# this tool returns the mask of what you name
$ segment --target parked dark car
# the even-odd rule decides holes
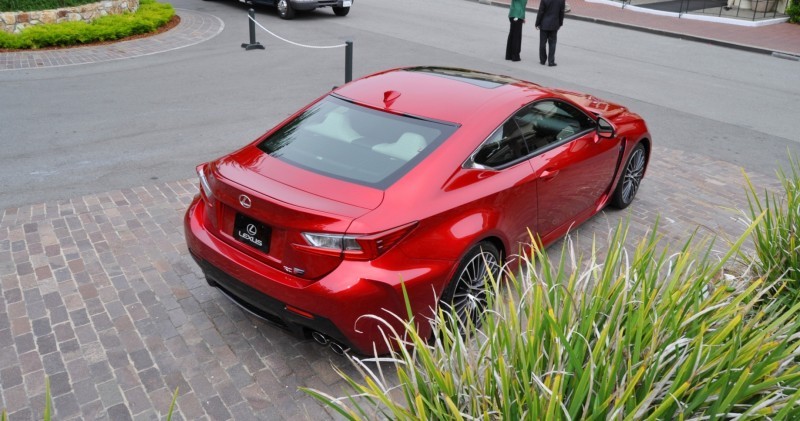
[[[295,11],[308,11],[324,7],[331,7],[335,15],[340,16],[345,16],[349,13],[353,0],[239,0],[249,4],[273,6],[277,8],[279,15],[282,19],[292,19],[295,15]]]

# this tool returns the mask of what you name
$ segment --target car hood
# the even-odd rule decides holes
[[[552,89],[554,91],[597,115],[609,120],[613,119],[617,116],[627,111],[628,109],[622,105],[601,99],[589,94],[557,89]]]

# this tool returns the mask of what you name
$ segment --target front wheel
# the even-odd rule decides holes
[[[611,205],[616,208],[623,209],[629,206],[632,202],[639,188],[640,183],[643,177],[647,160],[647,153],[643,144],[640,143],[635,146],[628,159],[623,169],[623,172],[611,200]]]
[[[290,3],[289,0],[279,0],[277,4],[277,8],[280,18],[288,20],[294,18],[295,12]]]
[[[350,9],[350,7],[339,7],[333,6],[332,9],[336,16],[345,16],[349,13]]]
[[[469,250],[459,265],[453,278],[445,289],[440,300],[440,305],[444,313],[455,313],[456,319],[451,321],[457,324],[458,331],[463,337],[467,334],[469,328],[479,328],[487,302],[487,279],[497,280],[501,271],[500,261],[501,261],[500,253],[494,245],[488,242],[483,242],[476,245]]]

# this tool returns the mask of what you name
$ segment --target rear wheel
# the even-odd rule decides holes
[[[486,283],[487,279],[497,279],[500,274],[500,253],[494,245],[488,242],[482,242],[471,248],[462,260],[457,269],[453,278],[444,291],[440,300],[440,305],[445,313],[455,313],[456,318],[453,322],[458,323],[457,327],[462,336],[466,335],[469,327],[480,327],[487,300],[487,292]]]
[[[336,16],[345,16],[349,13],[350,7],[338,7],[334,6],[332,8]]]
[[[279,0],[277,4],[277,8],[280,18],[285,19],[291,19],[295,16],[295,12],[290,3],[289,0]]]
[[[640,143],[635,146],[628,159],[623,169],[623,172],[611,200],[611,205],[619,209],[624,209],[632,203],[637,192],[645,170],[647,159],[647,153],[643,144]]]

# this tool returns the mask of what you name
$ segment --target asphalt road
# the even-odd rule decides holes
[[[196,165],[245,144],[292,112],[344,80],[344,49],[308,49],[290,45],[259,31],[258,39],[267,49],[245,52],[239,45],[248,40],[246,6],[232,1],[174,0],[175,7],[210,13],[224,20],[225,30],[213,39],[191,47],[135,59],[76,66],[0,72],[0,209],[111,190],[192,177]],[[768,175],[787,162],[787,149],[800,156],[800,135],[794,124],[800,96],[798,62],[569,19],[559,34],[556,69],[538,65],[536,49],[538,36],[530,23],[523,28],[523,60],[516,64],[503,60],[507,25],[506,9],[463,0],[359,0],[345,19],[325,9],[282,22],[272,9],[257,9],[257,18],[266,28],[292,41],[313,45],[331,45],[354,41],[354,77],[391,67],[429,64],[465,67],[511,75],[546,85],[582,91],[625,104],[646,118],[657,145],[714,157]]]

